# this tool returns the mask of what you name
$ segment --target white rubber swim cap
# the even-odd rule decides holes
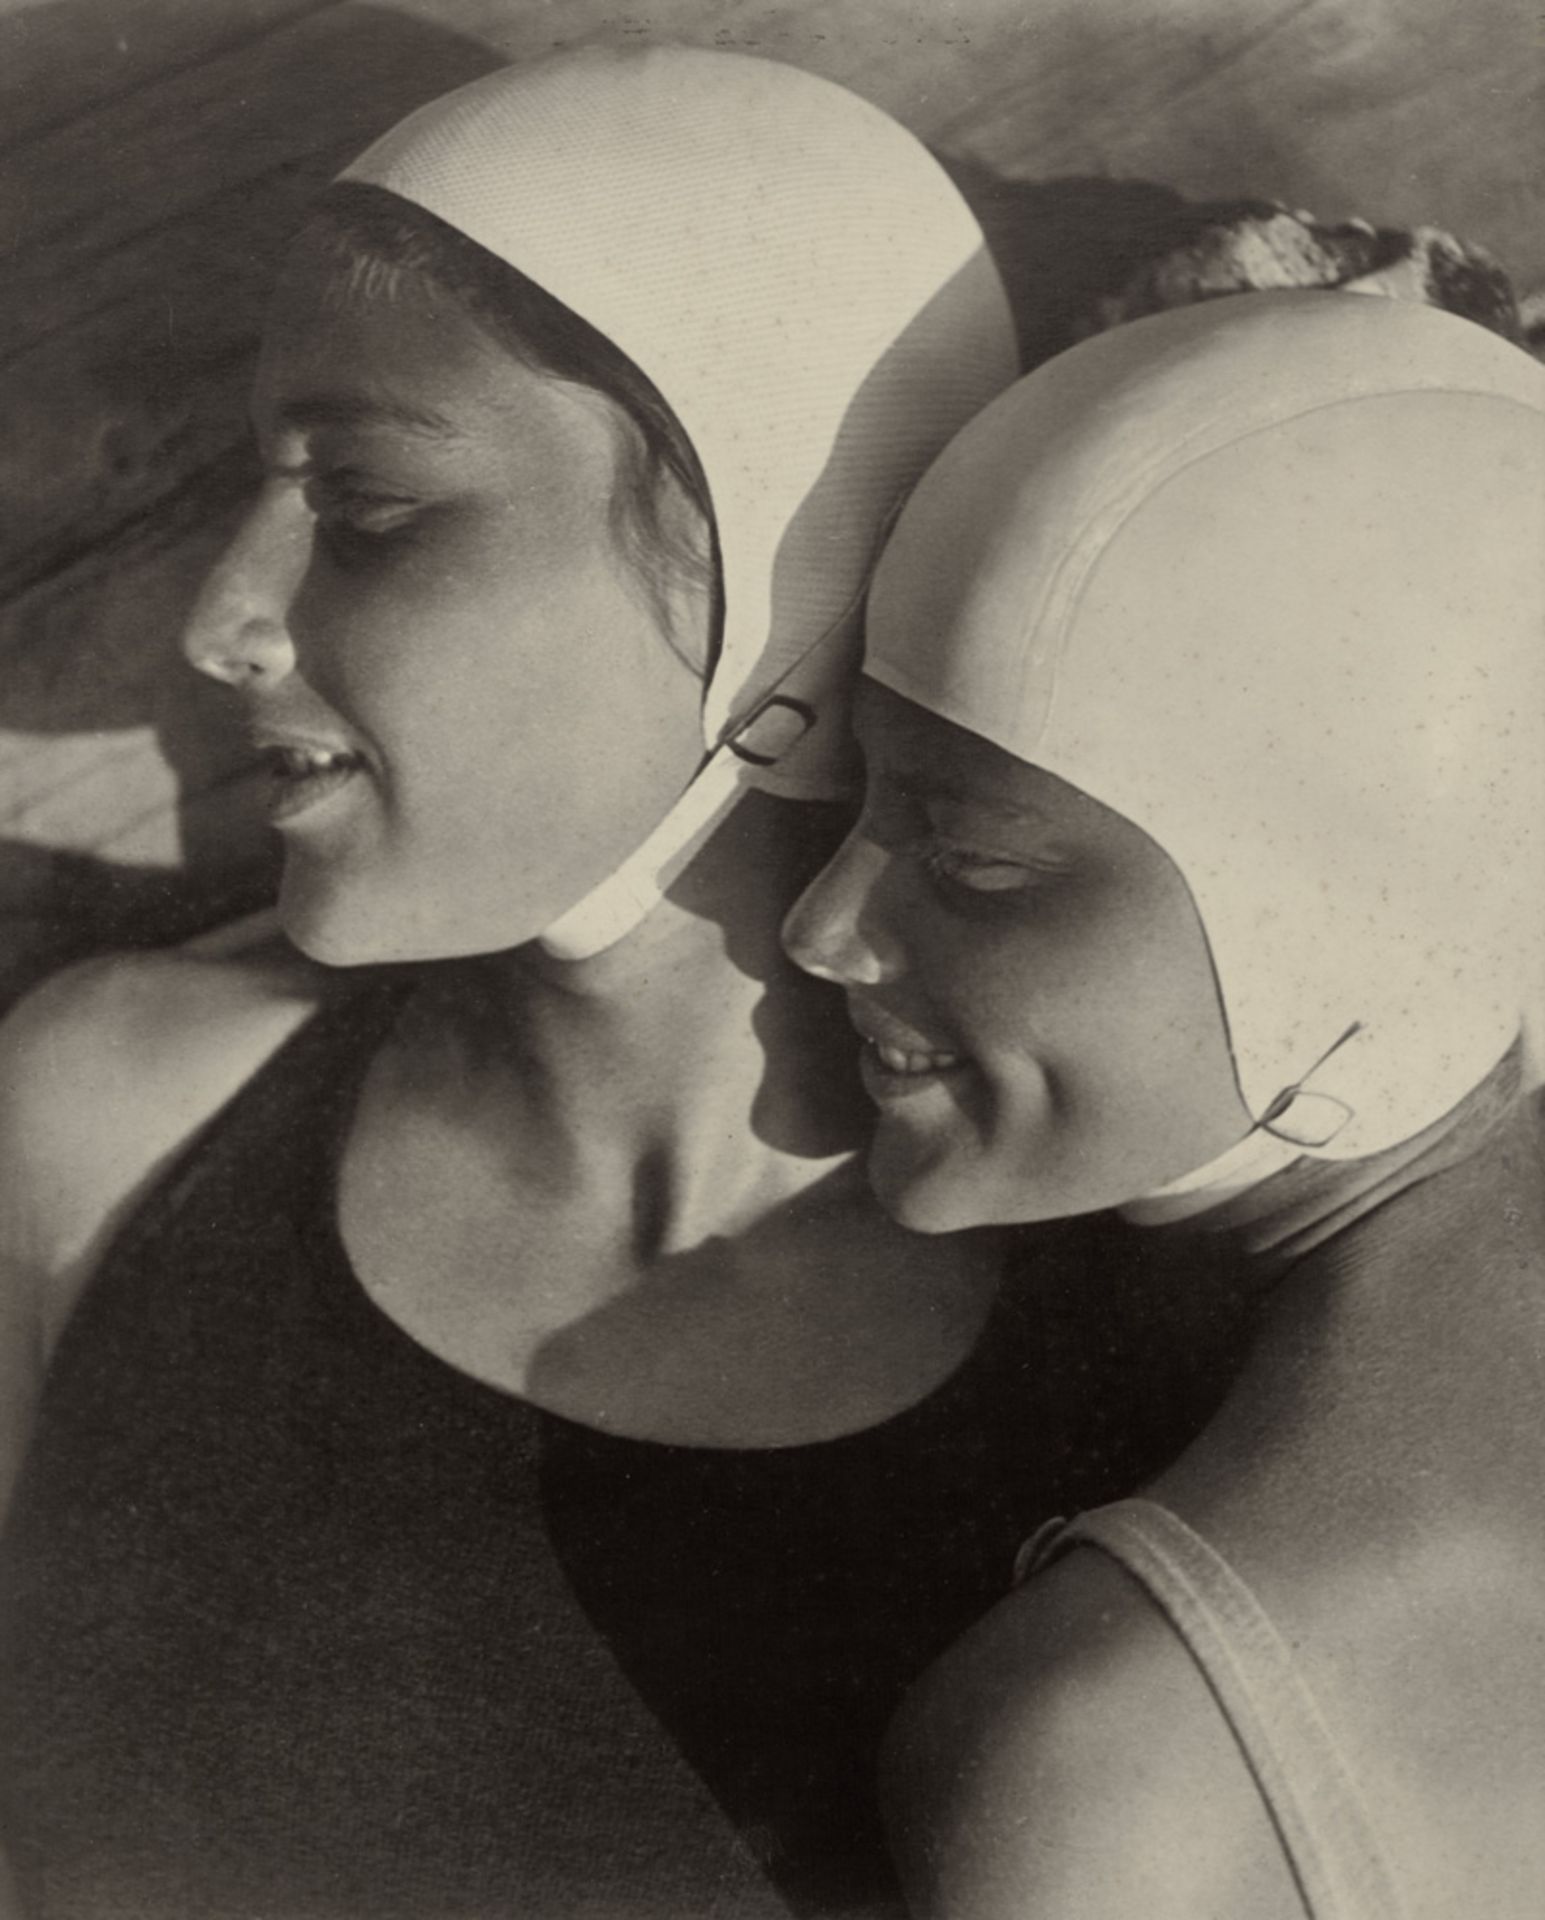
[[[1006,298],[973,216],[924,146],[878,109],[833,83],[786,65],[700,49],[624,51],[591,51],[492,74],[422,108],[372,146],[342,177],[382,187],[429,210],[537,283],[629,354],[673,408],[697,451],[712,497],[724,585],[724,639],[703,703],[705,766],[687,793],[625,867],[546,933],[549,946],[575,956],[600,950],[634,926],[747,783],[805,799],[844,790],[844,695],[854,664],[859,603],[886,519],[947,437],[1016,375],[1015,336]]]
[[[866,671],[882,684],[1083,790],[1142,827],[1173,859],[1191,888],[1211,949],[1241,1093],[1258,1128],[1324,1159],[1361,1157],[1408,1139],[1454,1107],[1538,1015],[1545,989],[1545,368],[1475,324],[1410,304],[1307,293],[1243,295],[1133,323],[1078,346],[1019,383],[958,436],[914,494],[880,567],[869,606]]]

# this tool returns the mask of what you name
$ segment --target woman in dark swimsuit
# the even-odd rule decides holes
[[[1545,1889],[1545,1197],[1530,1042],[1545,1003],[1545,372],[1524,353],[1463,320],[1381,299],[1251,295],[1135,322],[1054,359],[983,412],[939,459],[903,513],[871,592],[858,726],[868,768],[864,818],[787,925],[801,963],[847,987],[880,1120],[870,1164],[895,1217],[929,1232],[1119,1207],[1149,1255],[1260,1288],[1266,1302],[1253,1349],[1215,1419],[1148,1488],[1029,1542],[1022,1586],[940,1662],[909,1704],[890,1747],[894,1824],[916,1913],[962,1920],[1192,1920],[1203,1913],[1263,1920],[1534,1920]]]
[[[779,917],[830,846],[843,648],[880,524],[940,443],[1014,373],[1008,312],[973,221],[934,161],[880,113],[823,80],[740,57],[664,52],[567,60],[478,82],[389,134],[320,205],[283,278],[254,393],[266,485],[190,621],[191,661],[231,687],[272,766],[285,855],[280,940],[98,964],[59,977],[17,1011],[2,1041],[6,1472],[16,1477],[0,1585],[0,1819],[31,1920],[401,1920],[885,1912],[893,1898],[870,1791],[877,1734],[908,1678],[1000,1589],[1018,1535],[1061,1502],[1118,1490],[1133,1464],[1094,1424],[1100,1332],[1080,1249],[1052,1230],[1029,1246],[1036,1302],[1000,1303],[998,1238],[925,1241],[884,1219],[853,1155],[866,1130],[841,1003],[782,959]]]

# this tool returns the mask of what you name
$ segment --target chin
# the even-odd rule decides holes
[[[416,923],[433,925],[426,916],[414,915],[398,903],[388,912],[373,910],[368,900],[354,899],[334,884],[318,884],[315,876],[295,872],[287,862],[278,902],[279,919],[290,942],[309,958],[324,966],[340,968],[401,963],[446,957],[435,940],[412,937]]]
[[[959,1140],[927,1140],[882,1119],[865,1166],[870,1185],[882,1209],[900,1225],[918,1234],[939,1235],[980,1228],[1018,1225],[1082,1215],[1116,1204],[1126,1194],[1097,1192],[1085,1172],[1047,1161],[1047,1142],[1026,1139],[1015,1152],[1000,1141],[996,1151],[984,1153]]]
[[[916,1142],[896,1142],[883,1124],[871,1148],[866,1170],[873,1192],[884,1211],[902,1227],[923,1235],[940,1235],[1004,1222],[1018,1216],[985,1206],[986,1198],[951,1153],[927,1155],[917,1152]]]
[[[369,884],[290,858],[286,862],[278,899],[279,918],[289,940],[305,955],[323,965],[336,968],[427,963],[505,951],[535,937],[546,922],[533,915],[512,911],[493,918],[469,916],[453,902],[395,884]]]
[[[344,968],[382,961],[386,957],[356,935],[352,939],[346,926],[340,926],[337,916],[308,910],[304,905],[297,906],[282,891],[279,903],[279,918],[286,937],[302,954],[321,965],[333,968]]]

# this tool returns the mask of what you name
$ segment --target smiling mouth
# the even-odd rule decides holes
[[[850,1002],[850,1017],[863,1043],[861,1063],[865,1083],[872,1094],[901,1093],[966,1067],[968,1057],[954,1050],[922,1044],[920,1037],[882,1009]]]
[[[919,1050],[905,1049],[866,1037],[865,1050],[886,1073],[899,1076],[921,1076],[947,1071],[964,1064],[964,1056],[958,1053],[939,1050]]]
[[[860,1059],[860,1078],[867,1094],[882,1109],[924,1096],[932,1090],[952,1084],[969,1072],[969,1063],[965,1055],[949,1051],[900,1047],[865,1036]]]
[[[270,820],[275,824],[295,818],[341,790],[364,766],[363,756],[346,749],[334,749],[300,743],[262,743],[259,753],[269,777],[268,811]]]

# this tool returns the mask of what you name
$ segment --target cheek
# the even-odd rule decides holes
[[[700,756],[700,689],[622,579],[600,564],[520,580],[495,556],[468,554],[458,563],[419,556],[372,584],[339,581],[315,596],[317,688],[373,748],[382,773],[375,845],[388,863],[373,871],[378,885],[435,899],[464,936],[493,947],[531,936],[626,857],[669,808]],[[478,901],[498,901],[498,925],[467,930],[462,922]]]
[[[962,1116],[992,1153],[1020,1157],[1032,1139],[1038,1156],[1054,1151],[1097,1155],[1150,1133],[1173,1096],[1187,1048],[1173,1004],[1151,990],[1150,972],[1127,952],[1118,931],[1101,927],[1100,918],[1063,901],[1008,929],[980,929],[953,954],[934,958],[935,1004],[945,1007],[951,1034],[969,1053],[977,1070],[961,1093]]]
[[[542,748],[583,735],[638,702],[643,741],[655,686],[685,676],[606,551],[572,550],[565,565],[522,565],[518,550],[497,540],[439,540],[355,570],[316,566],[296,600],[291,622],[303,678],[360,726],[380,729],[382,750],[453,731],[467,752],[485,735]]]
[[[324,698],[340,707],[348,721],[369,726],[371,711],[408,711],[404,699],[447,659],[453,636],[464,621],[466,582],[452,567],[402,547],[365,553],[360,560],[348,564],[332,559],[319,546],[290,611],[289,624],[301,676]]]
[[[1249,1122],[1238,1095],[1227,1037],[1203,937],[1186,910],[1134,926],[1132,914],[1116,915],[1083,929],[1078,940],[1046,942],[1028,973],[1015,1050],[1004,1065],[1004,1083],[1025,1090],[1037,1083],[1054,1158],[1081,1204],[1115,1205],[1205,1163],[1244,1134]]]
[[[1030,964],[1018,970],[996,969],[982,996],[982,1025],[993,1036],[987,1061],[1007,1086],[1030,1084],[1060,1122],[1082,1134],[1120,1135],[1142,1106],[1173,1102],[1184,1064],[1195,1051],[1195,1037],[1168,995],[1153,992],[1142,971],[1112,964],[1113,954],[1094,944],[1069,953],[1056,943],[1040,943]]]
[[[1079,968],[1071,966],[1046,928],[1027,919],[1017,924],[993,926],[986,914],[973,926],[947,922],[939,934],[916,942],[931,1004],[945,1016],[949,1034],[983,1067],[1012,1075],[1023,1063],[1041,1058],[1058,1034],[1066,1031],[1084,985]]]

